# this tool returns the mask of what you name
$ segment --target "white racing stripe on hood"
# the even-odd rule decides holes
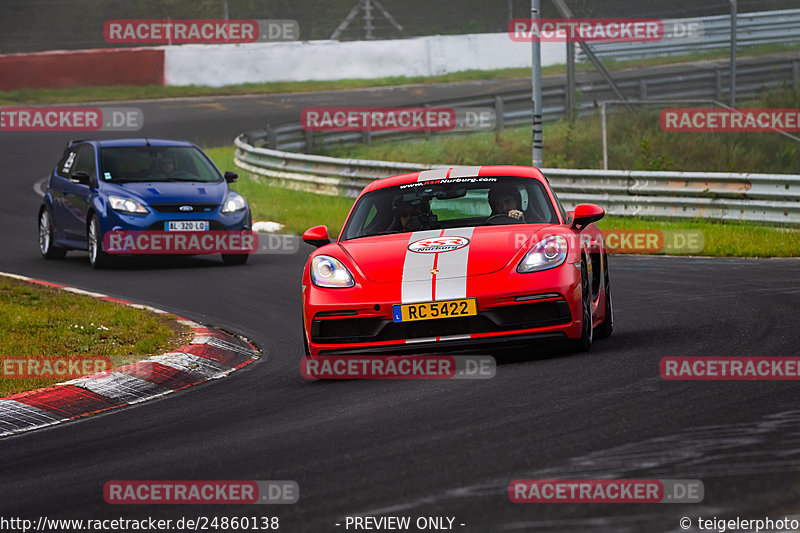
[[[407,249],[404,261],[401,285],[401,303],[448,300],[466,297],[467,268],[468,264],[470,244],[461,248],[450,252],[428,253],[416,253]],[[457,229],[417,231],[411,234],[408,243],[428,238],[455,236],[471,239],[475,228],[455,228]],[[438,271],[435,280],[435,292],[434,289],[434,277],[431,271],[435,267]]]
[[[431,301],[433,290],[430,271],[433,267],[434,259],[436,254],[430,253],[421,254],[412,252],[407,248],[405,256],[401,286],[401,303],[409,303]],[[422,239],[438,237],[442,230],[427,230],[423,231],[412,232],[407,246],[416,241]],[[419,281],[407,281],[415,279]]]
[[[470,244],[466,246],[450,252],[439,253],[436,267],[439,271],[436,278],[435,300],[448,300],[466,297],[466,278]],[[443,236],[460,236],[471,240],[475,228],[446,229]]]

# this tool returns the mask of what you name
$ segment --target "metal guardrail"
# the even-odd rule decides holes
[[[592,43],[591,47],[593,52],[602,59],[626,60],[657,56],[686,54],[686,53],[730,47],[730,15],[664,20],[665,28],[672,28],[677,24],[683,28],[688,28],[690,24],[698,24],[702,26],[702,33],[698,38],[684,37],[666,38],[662,41],[650,42],[626,42]],[[775,43],[788,44],[800,43],[800,9],[746,13],[739,13],[737,23],[737,46],[743,46]],[[585,56],[580,51],[577,55],[579,60],[586,60]]]
[[[790,175],[602,170],[542,169],[565,204],[571,207],[582,201],[602,204],[609,214],[752,221],[800,226],[800,175]],[[385,138],[420,137],[421,132],[308,132],[294,122],[244,133],[236,139],[235,164],[258,179],[263,178],[286,187],[324,194],[354,197],[371,181],[382,177],[446,166],[336,158],[296,153],[301,150],[312,151],[315,144],[325,145],[364,142]],[[724,100],[728,73],[725,61],[615,72],[616,82],[628,98],[643,100]],[[800,54],[794,53],[777,57],[743,59],[738,67],[737,90],[742,97],[754,96],[760,90],[790,83],[800,87]],[[447,107],[492,107],[496,114],[496,129],[531,124],[530,89],[505,91],[487,95],[426,104]],[[593,111],[597,102],[612,100],[615,94],[599,76],[585,75],[578,85],[582,94],[580,111],[585,114]],[[563,117],[567,106],[563,79],[545,79],[543,110],[545,120]]]
[[[614,73],[615,81],[627,98],[635,100],[727,100],[729,89],[727,60],[697,64],[687,64],[669,67],[654,67],[632,71],[619,71]],[[282,150],[312,152],[316,144],[320,146],[366,142],[388,139],[419,138],[421,132],[316,132],[304,131],[299,123],[268,125],[264,128],[246,133],[251,144]],[[800,52],[786,55],[740,59],[737,69],[737,94],[740,100],[755,96],[761,90],[791,84],[800,87]],[[496,116],[495,129],[531,125],[530,89],[500,91],[493,94],[444,101],[428,102],[430,106],[461,108],[493,108]],[[585,115],[595,112],[597,102],[617,99],[613,91],[599,75],[583,74],[578,77],[577,87],[580,92],[579,114]],[[563,77],[545,78],[542,92],[544,120],[556,120],[566,115],[567,96]],[[438,131],[432,135],[447,134]]]
[[[800,226],[800,175],[789,175],[602,170],[542,169],[568,209],[581,202],[591,202],[601,204],[609,214],[753,221]],[[335,158],[302,154],[252,146],[244,134],[236,138],[235,165],[258,179],[263,178],[286,187],[325,194],[354,197],[370,182],[377,178],[446,166]]]

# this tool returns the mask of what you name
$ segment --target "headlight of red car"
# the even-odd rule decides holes
[[[568,247],[566,238],[560,235],[554,235],[543,239],[534,245],[528,253],[523,258],[517,268],[517,272],[522,273],[528,273],[541,271],[557,267],[564,263],[566,259]]]
[[[315,286],[326,288],[346,288],[353,287],[355,283],[352,275],[342,263],[334,257],[323,255],[318,255],[312,259],[310,272],[312,281]]]

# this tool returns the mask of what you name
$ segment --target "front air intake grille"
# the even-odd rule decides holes
[[[562,300],[506,306],[480,312],[477,316],[397,323],[387,319],[377,318],[316,319],[312,322],[311,333],[312,342],[319,343],[341,344],[423,338],[474,333],[497,332],[545,327],[569,323],[571,316],[567,302]]]

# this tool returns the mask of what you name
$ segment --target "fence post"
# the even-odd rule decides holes
[[[639,99],[642,100],[646,100],[647,98],[647,82],[645,78],[641,78],[639,84]]]
[[[430,129],[426,128],[424,131],[425,139],[428,140],[429,140],[431,136],[431,132]],[[423,107],[427,108],[431,107],[431,104],[427,104],[426,102]]]
[[[602,137],[603,163],[603,170],[608,170],[608,152],[607,129],[607,112],[606,103],[604,100],[601,104],[601,115]]]
[[[574,41],[568,41],[566,47],[567,53],[566,90],[565,101],[567,112],[567,117],[569,121],[573,121],[576,117],[575,104],[576,83],[575,74],[575,45]]]
[[[277,140],[275,130],[276,129],[269,124],[268,123],[266,127],[267,135],[267,145],[269,149],[277,149]]]
[[[793,62],[792,65],[793,77],[792,75],[793,81],[793,87],[797,90],[800,85],[800,63],[796,62]]]
[[[496,120],[495,130],[498,131],[502,130],[504,126],[504,103],[502,97],[499,95],[495,95],[494,98],[495,122]]]
[[[314,143],[313,135],[313,131],[309,130],[305,130],[305,153],[310,153],[313,151]]]
[[[714,71],[715,75],[715,100],[722,101],[722,74],[721,70],[717,69]]]

